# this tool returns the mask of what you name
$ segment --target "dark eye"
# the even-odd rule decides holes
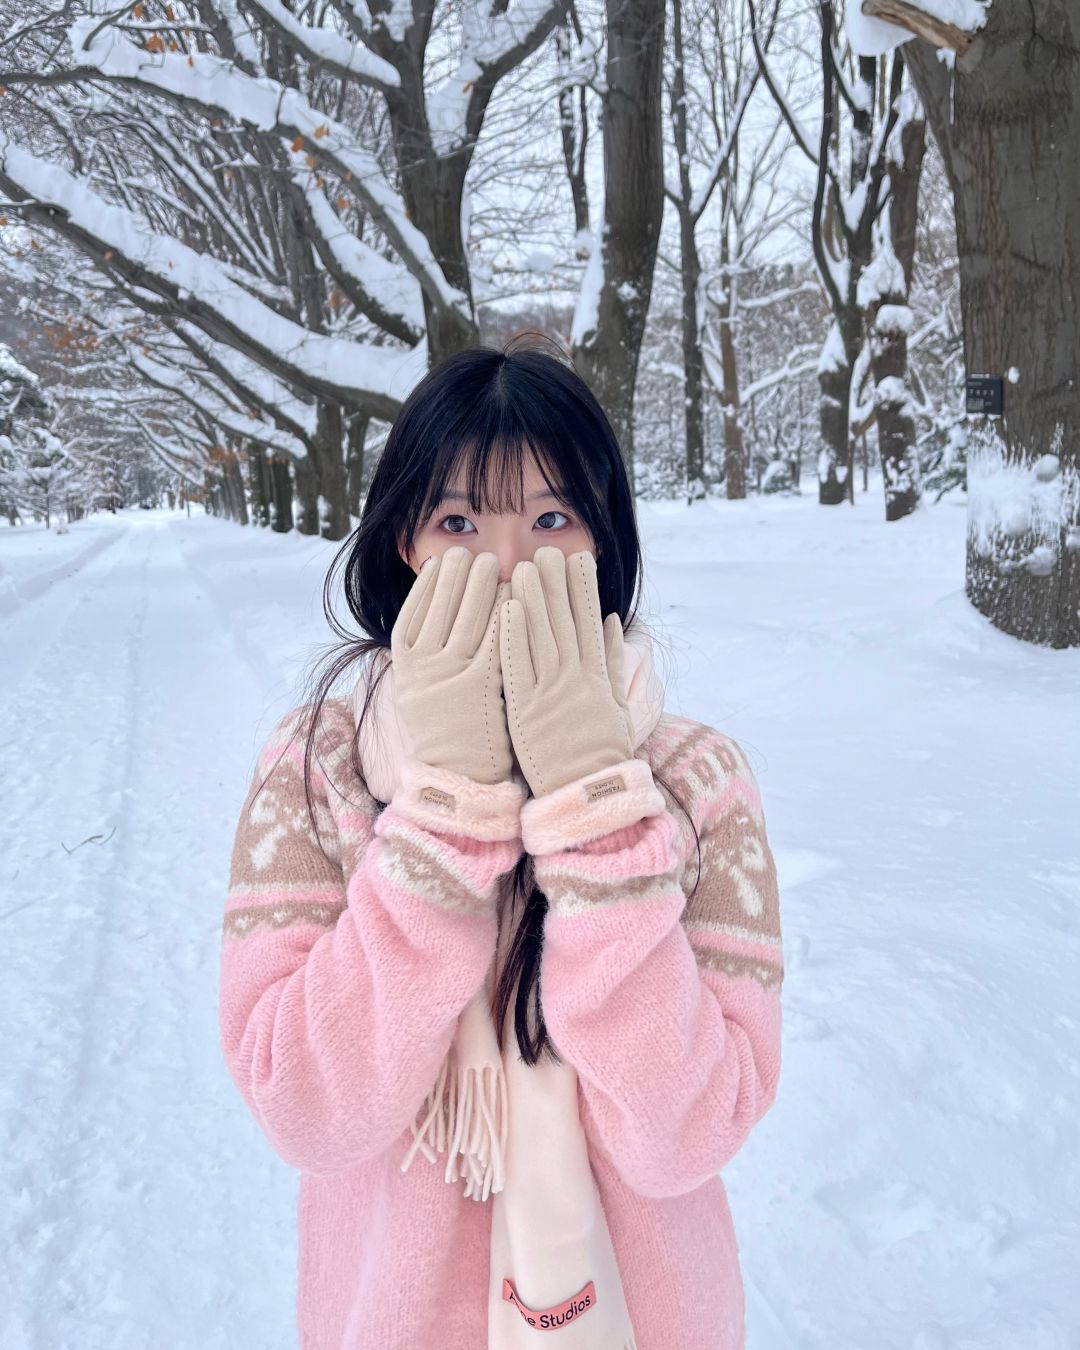
[[[563,520],[569,523],[569,518],[564,513],[556,511],[547,511],[537,518],[538,525],[554,516],[562,516]],[[551,528],[542,525],[543,532],[552,532]]]
[[[462,522],[470,526],[470,530],[461,529],[454,527],[447,527],[447,533],[463,534],[470,532],[475,532],[475,528],[471,526],[471,522],[465,517],[459,514],[445,516],[440,523],[440,527],[447,525],[447,522],[458,521]]]

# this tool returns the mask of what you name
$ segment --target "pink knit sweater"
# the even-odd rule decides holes
[[[352,725],[347,702],[331,700],[316,738],[312,789],[323,852],[315,841],[305,807],[297,711],[284,718],[264,745],[237,827],[223,930],[220,1017],[223,1050],[232,1079],[278,1156],[300,1171],[298,1333],[302,1350],[485,1350],[490,1206],[467,1198],[423,1157],[400,1173],[414,1118],[441,1068],[460,1013],[482,982],[495,945],[497,891],[522,852],[520,837],[490,842],[420,824],[402,790],[382,811],[347,765]],[[666,812],[621,825],[589,843],[534,856],[536,883],[549,898],[541,972],[544,1019],[557,1049],[578,1071],[581,1115],[640,1350],[737,1350],[744,1345],[744,1304],[736,1241],[720,1171],[775,1100],[780,1066],[782,954],[776,877],[754,778],[738,746],[708,726],[666,713],[638,752],[684,802],[701,837],[700,881],[692,829],[662,783]],[[484,789],[462,779],[466,814],[482,810]]]

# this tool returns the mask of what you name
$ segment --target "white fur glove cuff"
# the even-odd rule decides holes
[[[527,794],[526,785],[515,781],[488,784],[481,783],[453,770],[436,768],[409,757],[402,763],[400,784],[393,798],[394,808],[419,825],[437,832],[454,834],[485,841],[509,841],[520,837],[520,816]]]
[[[520,828],[524,850],[535,857],[573,848],[645,818],[663,813],[667,805],[653,778],[651,767],[645,759],[630,759],[574,781],[544,796],[527,800],[521,808]]]

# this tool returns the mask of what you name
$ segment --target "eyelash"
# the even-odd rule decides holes
[[[563,528],[569,528],[573,523],[572,519],[563,512],[554,509],[543,513],[537,519],[550,515],[562,515],[566,523],[565,527],[540,531],[546,533],[554,533]],[[452,513],[441,518],[438,528],[442,529],[448,519],[468,519],[460,513]],[[463,531],[445,531],[449,534],[458,535],[469,533]]]

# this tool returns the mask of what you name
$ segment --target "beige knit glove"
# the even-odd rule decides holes
[[[512,741],[522,773],[535,797],[553,792],[570,782],[634,758],[633,721],[623,690],[623,629],[618,613],[601,620],[595,558],[586,550],[566,556],[555,546],[541,546],[531,561],[518,562],[511,577],[511,597],[500,605],[500,650],[505,704]]]
[[[498,602],[510,587],[498,581],[498,559],[490,552],[475,554],[461,545],[426,560],[405,599],[390,636],[397,712],[411,739],[415,758],[432,768],[452,770],[483,784],[503,783],[511,778],[513,755],[506,719],[498,645]]]

